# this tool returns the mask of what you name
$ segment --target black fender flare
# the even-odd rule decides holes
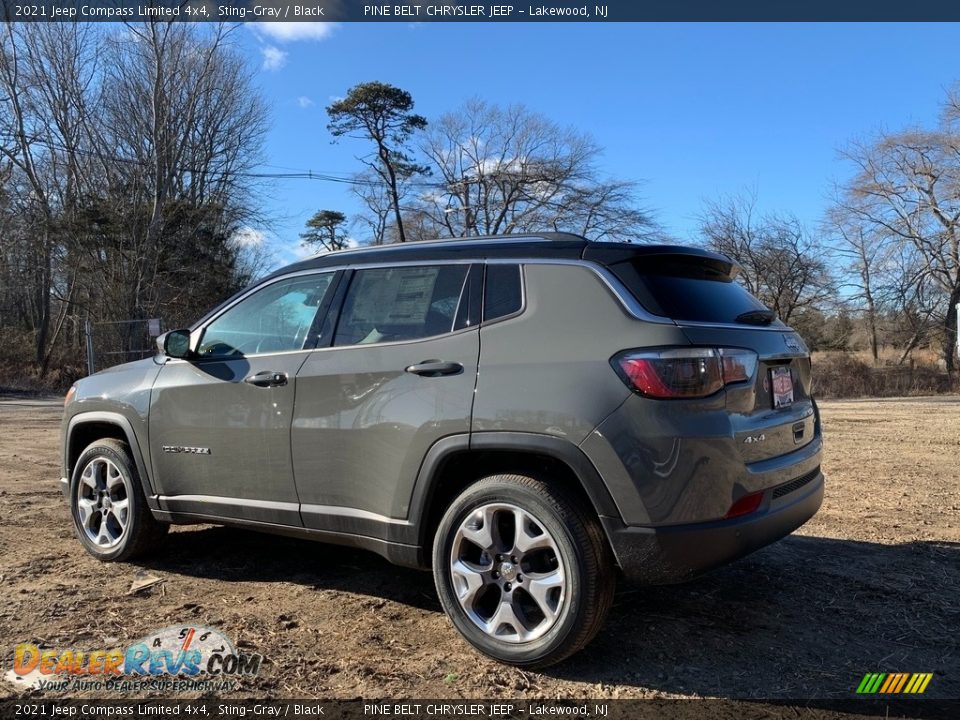
[[[576,476],[598,516],[622,520],[613,498],[593,464],[578,446],[572,442],[555,436],[535,433],[491,431],[447,436],[435,442],[427,453],[422,463],[411,495],[408,518],[411,527],[417,534],[416,543],[425,549],[429,543],[426,537],[428,511],[439,481],[440,471],[445,461],[453,456],[464,452],[505,451],[530,453],[547,456],[564,463]]]
[[[66,431],[64,453],[65,459],[69,457],[69,449],[71,445],[74,431],[77,427],[91,423],[106,424],[118,427],[124,435],[127,444],[130,449],[140,480],[142,490],[148,506],[152,510],[160,510],[156,494],[153,489],[147,467],[139,441],[131,423],[126,417],[119,413],[104,411],[89,411],[79,413],[70,418]],[[70,475],[67,479],[68,483],[72,483],[72,478],[75,468],[70,468]]]

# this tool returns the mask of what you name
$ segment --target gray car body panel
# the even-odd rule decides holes
[[[479,356],[479,330],[475,327],[445,335],[416,341],[328,348],[312,352],[300,372],[291,437],[293,462],[305,526],[328,530],[339,523],[337,515],[374,521],[406,520],[410,513],[410,500],[419,468],[431,446],[443,437],[469,432]],[[464,368],[458,374],[426,377],[404,371],[407,367],[432,359],[458,363]]]
[[[146,360],[111,369],[78,382],[76,398],[65,412],[64,448],[79,424],[114,421],[129,438],[154,515],[171,522],[217,522],[365,547],[401,564],[424,566],[431,539],[425,535],[427,514],[446,460],[462,453],[519,452],[555,458],[572,469],[602,522],[621,567],[647,582],[670,582],[789,533],[818,508],[824,480],[818,472],[822,445],[818,414],[811,396],[807,349],[789,328],[681,323],[649,314],[601,262],[583,261],[587,242],[566,235],[533,254],[516,239],[427,244],[370,255],[384,264],[514,262],[523,268],[523,308],[513,315],[429,339],[331,348],[328,338],[317,348],[220,360]],[[631,391],[611,366],[611,359],[624,350],[681,346],[750,348],[761,360],[753,379],[698,400],[650,400]],[[773,411],[764,375],[775,365],[789,365],[796,379],[796,403]],[[293,273],[347,270],[372,263],[348,251],[315,263],[301,263],[274,274],[264,284]],[[764,504],[755,529],[745,532],[749,520],[725,521],[724,513],[739,496],[763,490]],[[407,366],[429,360],[457,361],[464,369],[453,376],[424,377],[405,372]],[[250,387],[242,379],[263,369],[287,373],[288,384],[270,388]],[[724,548],[698,563],[684,559],[695,535]],[[196,348],[206,324],[257,288],[240,293],[194,326],[192,346]],[[773,490],[802,476],[812,478],[808,487],[781,500]],[[652,553],[671,559],[650,571]],[[664,246],[643,252],[667,254],[683,250]],[[64,453],[64,478],[71,473]]]
[[[224,360],[205,359],[193,362],[173,359],[164,366],[154,385],[150,410],[150,444],[153,476],[162,509],[174,512],[206,512],[229,517],[300,526],[299,502],[294,481],[289,439],[298,371],[308,354],[307,350]],[[286,372],[288,380],[285,386],[264,388],[244,383],[245,378],[262,371]],[[203,454],[164,451],[179,446],[209,451]]]
[[[478,432],[504,430],[554,435],[578,445],[600,422],[631,395],[631,391],[611,369],[608,358],[623,349],[646,344],[655,345],[690,344],[681,330],[674,324],[640,324],[619,304],[599,275],[589,266],[577,264],[524,263],[525,310],[518,316],[483,326],[480,332],[481,358],[472,430]]]
[[[151,357],[106,369],[85,379],[77,385],[78,390],[75,398],[64,410],[61,436],[63,449],[61,479],[68,482],[71,476],[70,457],[71,439],[79,427],[93,423],[106,424],[118,427],[124,434],[133,454],[148,502],[157,494],[149,470],[149,431],[148,424],[150,400],[153,385],[162,365]],[[76,448],[78,456],[84,448]]]

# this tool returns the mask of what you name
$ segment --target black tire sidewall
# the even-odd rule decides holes
[[[500,661],[521,665],[548,664],[552,656],[565,656],[568,642],[574,637],[587,612],[585,594],[582,590],[585,579],[585,563],[582,550],[574,541],[573,535],[555,509],[537,493],[523,486],[496,475],[483,484],[470,488],[454,501],[442,519],[435,538],[432,558],[436,587],[446,614],[466,640],[482,652]],[[493,639],[476,626],[464,612],[454,591],[449,566],[450,553],[457,528],[469,514],[479,506],[499,502],[510,503],[530,512],[556,541],[567,579],[564,606],[560,620],[542,637],[526,643],[508,643]]]
[[[121,444],[102,441],[98,441],[87,447],[75,463],[70,484],[70,512],[74,532],[86,550],[92,555],[101,560],[107,561],[123,559],[129,549],[135,542],[137,534],[143,531],[140,525],[142,494],[139,485],[140,480],[134,465]],[[83,471],[91,461],[99,457],[106,458],[115,464],[130,482],[129,502],[127,528],[121,540],[116,546],[105,550],[90,541],[80,524],[78,509],[78,485]]]

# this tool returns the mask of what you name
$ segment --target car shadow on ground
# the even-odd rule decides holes
[[[140,563],[154,570],[176,574],[234,582],[290,582],[322,589],[348,592],[386,599],[430,611],[442,612],[430,573],[396,566],[374,553],[352,548],[226,527],[203,526],[170,533],[165,540],[163,552]]]
[[[960,698],[960,643],[960,543],[917,542],[895,545],[793,535],[738,562],[684,585],[641,588],[621,585],[604,630],[586,650],[544,673],[553,677],[606,685],[627,685],[676,694],[742,698],[850,698],[866,672],[934,672],[925,698]],[[375,555],[363,551],[233,529],[207,528],[171,533],[162,558],[148,564],[158,571],[229,581],[282,581],[377,597],[430,611],[441,612],[430,573],[396,567]]]

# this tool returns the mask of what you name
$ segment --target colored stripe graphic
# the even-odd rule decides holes
[[[932,679],[933,673],[866,673],[856,689],[856,694],[923,694]]]
[[[896,687],[891,692],[899,693],[902,689],[906,682],[908,678],[908,673],[901,673],[901,678]]]

